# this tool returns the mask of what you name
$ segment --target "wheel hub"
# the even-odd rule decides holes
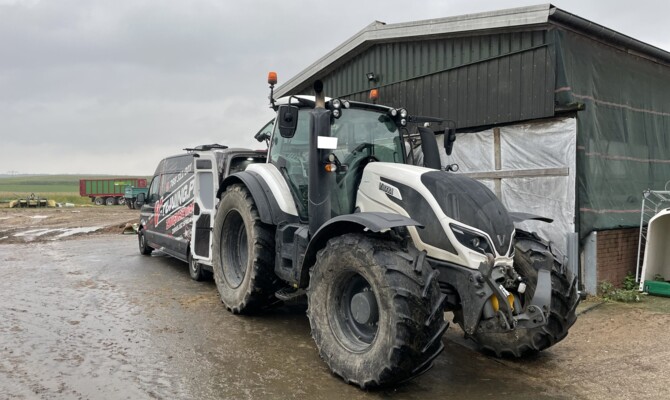
[[[351,308],[351,313],[355,321],[360,324],[370,324],[377,321],[378,317],[378,312],[377,303],[374,294],[371,292],[366,290],[355,294],[352,298],[350,306]]]

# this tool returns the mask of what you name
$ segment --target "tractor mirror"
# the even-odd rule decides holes
[[[289,105],[283,105],[279,107],[277,117],[277,122],[279,125],[279,130],[282,137],[287,138],[292,138],[294,135],[297,127],[298,117],[298,113],[299,109],[297,106]]]
[[[455,128],[447,128],[444,135],[444,145],[445,151],[447,155],[451,155],[453,148],[454,143],[456,139],[456,133]]]
[[[146,199],[145,197],[145,193],[140,193],[137,195],[136,202],[140,203],[144,203]]]

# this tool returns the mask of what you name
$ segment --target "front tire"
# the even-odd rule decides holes
[[[448,325],[443,319],[443,304],[445,297],[439,290],[436,271],[420,256],[414,257],[398,249],[397,243],[358,234],[347,234],[330,240],[318,254],[316,264],[312,267],[308,292],[308,316],[313,336],[321,357],[334,373],[349,383],[365,388],[370,388],[396,384],[419,375],[432,367],[432,362],[444,348],[441,338]]]
[[[215,219],[213,242],[213,268],[216,285],[223,303],[233,314],[248,314],[258,312],[278,302],[274,294],[283,286],[274,273],[274,229],[261,221],[252,196],[244,186],[239,184],[230,186],[223,195]]]
[[[550,256],[553,260],[553,267],[551,273],[551,308],[545,325],[527,329],[518,329],[505,332],[494,332],[477,329],[471,337],[479,346],[482,351],[500,357],[517,358],[535,354],[559,342],[567,336],[569,328],[576,322],[576,308],[580,301],[576,285],[576,279],[564,264],[553,255],[549,243],[543,240],[537,235],[517,230],[515,248],[514,266],[518,273],[527,280],[527,289],[522,297],[524,308],[529,304],[535,292],[537,281],[537,272],[533,266],[535,260]]]
[[[140,230],[138,234],[138,238],[139,250],[141,254],[147,256],[151,255],[153,248],[149,246],[146,242],[146,238],[144,232],[144,230]]]

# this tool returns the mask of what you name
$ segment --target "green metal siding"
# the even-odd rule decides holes
[[[406,107],[412,114],[436,116],[455,120],[458,128],[465,128],[554,116],[555,61],[554,47],[550,40],[553,36],[545,30],[528,30],[521,32],[515,32],[463,37],[457,37],[376,44],[346,62],[321,78],[327,95],[361,101],[368,101],[369,90],[374,87],[380,88],[379,104]],[[310,82],[296,89],[295,93],[310,94]],[[368,82],[366,72],[374,72],[379,78],[378,82]]]

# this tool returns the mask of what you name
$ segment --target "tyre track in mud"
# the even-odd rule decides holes
[[[152,346],[149,332],[141,328],[141,309],[133,299],[112,283],[87,269],[83,263],[100,261],[94,256],[82,261],[51,244],[40,244],[36,246],[21,246],[24,251],[40,254],[41,265],[24,265],[13,256],[7,257],[2,262],[12,262],[14,269],[2,268],[0,289],[5,299],[11,298],[11,306],[4,311],[0,331],[3,358],[0,364],[0,375],[6,375],[11,383],[6,394],[10,397],[39,398],[69,397],[76,398],[98,398],[112,395],[116,398],[172,397],[181,391],[154,359],[144,357]],[[19,286],[9,278],[18,271],[32,275],[28,287]]]

